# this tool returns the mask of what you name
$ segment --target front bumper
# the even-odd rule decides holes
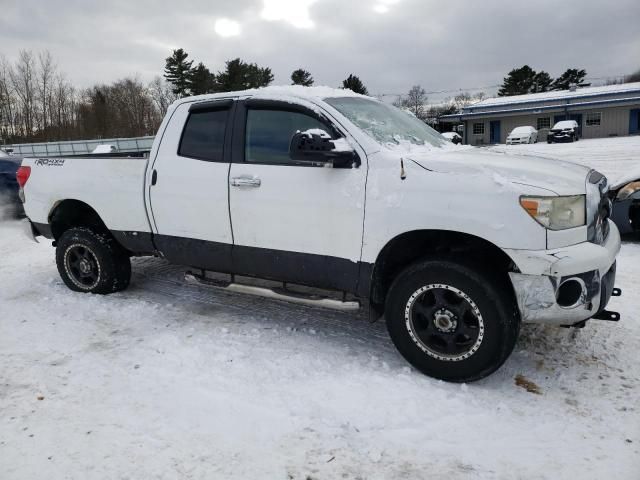
[[[520,271],[510,273],[522,321],[529,323],[543,323],[559,325],[572,325],[591,318],[604,310],[611,296],[615,280],[616,266],[615,260],[621,245],[619,232],[609,219],[610,225],[609,235],[602,245],[586,242],[563,248],[541,251],[505,250],[511,257]],[[581,286],[581,291],[574,304],[562,306],[558,301],[559,287],[571,279]]]

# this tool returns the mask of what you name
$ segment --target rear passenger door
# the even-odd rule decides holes
[[[228,177],[230,161],[231,123],[235,106],[233,99],[183,104],[176,108],[162,137],[159,149],[152,167],[152,177],[149,188],[149,196],[153,223],[155,227],[154,238],[156,246],[170,262],[226,272],[230,272],[232,239],[228,203]]]

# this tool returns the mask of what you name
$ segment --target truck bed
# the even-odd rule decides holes
[[[81,157],[51,157],[25,158],[21,165],[31,167],[31,176],[24,189],[25,197],[25,211],[33,223],[47,224],[53,208],[65,200],[77,200],[91,206],[111,229],[123,231],[151,232],[145,208],[144,180],[148,159],[143,157],[124,157],[107,154],[105,155],[89,155]]]

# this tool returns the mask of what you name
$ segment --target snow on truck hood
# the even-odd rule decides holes
[[[435,149],[424,153],[410,153],[405,156],[425,168],[440,173],[467,175],[482,175],[491,177],[498,183],[510,183],[521,186],[525,185],[547,190],[558,195],[571,195],[584,194],[586,190],[586,178],[591,168],[573,163],[531,156],[510,155],[491,152],[480,152],[474,149],[454,150],[449,149],[439,152]]]

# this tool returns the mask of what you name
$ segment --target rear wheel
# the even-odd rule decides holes
[[[107,294],[125,289],[129,285],[131,273],[131,266],[128,254],[107,234],[97,233],[87,228],[73,228],[64,232],[57,242],[56,251],[56,261],[59,274],[68,288],[75,291],[89,293]]]
[[[385,315],[390,336],[401,354],[414,366],[427,375],[447,381],[458,382],[470,382],[487,376],[499,368],[512,352],[519,332],[519,319],[516,307],[508,286],[499,279],[488,276],[458,262],[433,260],[420,262],[409,267],[398,276],[390,288],[386,305]]]

